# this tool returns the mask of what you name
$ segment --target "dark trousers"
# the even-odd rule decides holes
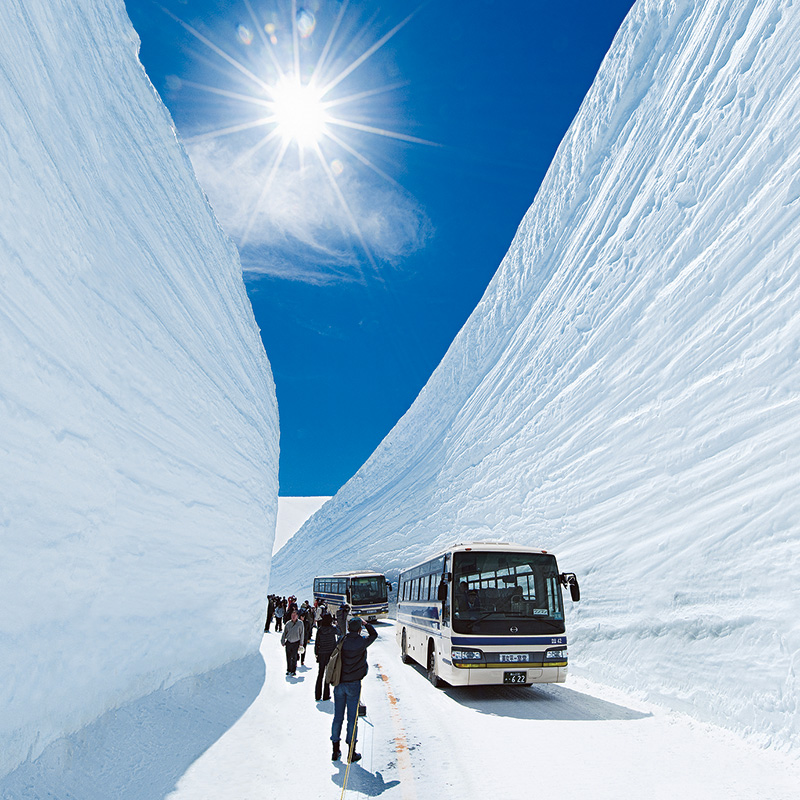
[[[275,619],[276,623],[276,627],[275,628],[276,632],[278,632],[282,630],[282,617],[276,617]]]
[[[298,651],[300,644],[299,640],[294,642],[286,642],[285,646],[286,650],[287,672],[293,673],[296,672],[298,657]]]
[[[330,700],[330,686],[324,679],[326,668],[331,656],[331,653],[319,656],[319,666],[315,689],[315,700]]]

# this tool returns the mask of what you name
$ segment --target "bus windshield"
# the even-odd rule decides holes
[[[388,597],[385,578],[382,574],[373,576],[355,577],[350,580],[352,601],[353,605],[386,602]]]
[[[564,615],[557,563],[554,556],[537,552],[455,552],[453,564],[453,630],[458,633],[532,634],[564,632]]]

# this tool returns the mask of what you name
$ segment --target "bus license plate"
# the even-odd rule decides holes
[[[503,681],[504,684],[522,684],[526,683],[526,671],[507,671],[504,672]]]

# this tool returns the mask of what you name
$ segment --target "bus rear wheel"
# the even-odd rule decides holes
[[[437,673],[436,664],[436,660],[435,645],[430,641],[428,651],[428,679],[435,688],[438,688],[442,686],[442,682]]]
[[[412,660],[408,654],[407,649],[407,637],[405,628],[402,633],[401,642],[401,661],[405,664],[410,664]]]

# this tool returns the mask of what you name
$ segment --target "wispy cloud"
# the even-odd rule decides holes
[[[433,232],[431,222],[416,200],[396,184],[387,182],[373,172],[333,160],[330,172],[335,175],[336,189],[323,173],[323,167],[316,158],[309,158],[302,167],[283,163],[264,193],[266,177],[270,171],[270,153],[256,154],[244,160],[236,144],[218,138],[191,142],[186,146],[197,175],[223,227],[239,246],[245,271],[319,283],[335,280],[359,280],[364,269],[364,244],[371,252],[377,264],[398,265],[403,258],[422,248]]]

